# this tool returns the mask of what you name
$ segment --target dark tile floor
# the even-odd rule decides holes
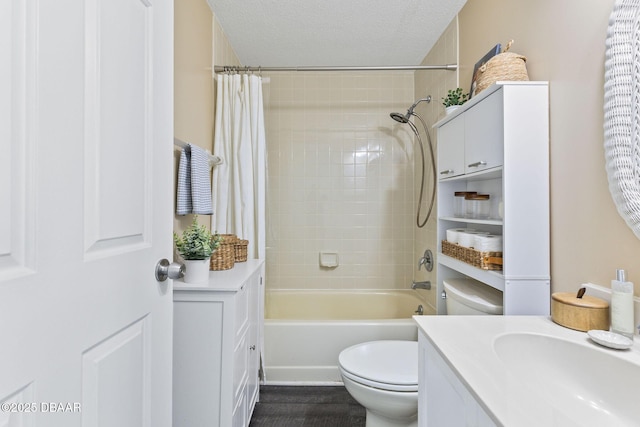
[[[365,427],[366,410],[356,402],[343,386],[262,386],[260,392],[260,402],[257,403],[249,427]]]

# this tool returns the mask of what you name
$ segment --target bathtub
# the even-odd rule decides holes
[[[390,339],[417,340],[417,327],[411,317],[421,304],[427,312],[428,306],[416,290],[359,290],[355,291],[329,290],[271,290],[266,292],[265,303],[263,382],[269,384],[329,385],[342,383],[337,363],[339,354],[343,349],[355,344],[368,341]]]

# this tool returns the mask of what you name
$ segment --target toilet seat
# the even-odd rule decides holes
[[[351,380],[368,386],[390,391],[407,392],[418,392],[418,343],[414,341],[373,341],[355,345],[342,351],[339,356],[339,364],[343,375]]]

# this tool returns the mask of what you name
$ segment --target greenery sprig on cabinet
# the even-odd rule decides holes
[[[192,224],[183,232],[182,237],[178,236],[174,231],[173,235],[175,244],[178,251],[184,260],[204,260],[210,258],[212,254],[219,246],[222,241],[222,237],[217,232],[212,235],[206,226],[198,224],[196,215],[193,220]]]
[[[449,90],[446,97],[442,98],[444,107],[448,107],[453,106],[462,105],[468,100],[469,94],[467,93],[463,93],[463,88],[458,88],[454,90]]]

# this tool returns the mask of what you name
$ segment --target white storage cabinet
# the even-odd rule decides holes
[[[438,133],[438,281],[438,296],[443,294],[443,279],[469,276],[503,292],[504,314],[548,315],[550,306],[549,169],[549,137],[548,82],[498,82],[469,101],[460,108],[434,125]],[[446,230],[452,228],[472,228],[503,235],[503,271],[487,271],[442,254],[441,242],[446,239]],[[455,191],[477,191],[491,196],[491,214],[489,219],[454,218],[454,195]],[[445,313],[445,299],[438,298],[438,313]],[[504,216],[499,216],[499,204],[502,200]]]
[[[262,260],[249,260],[243,263],[238,263],[230,270],[210,272],[209,285],[192,285],[179,281],[174,281],[174,349],[173,372],[173,425],[195,427],[247,427],[259,395],[259,369],[264,313],[264,264]]]

